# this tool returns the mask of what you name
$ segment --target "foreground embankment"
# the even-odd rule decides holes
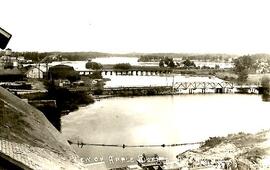
[[[206,140],[204,145],[197,149],[193,150],[188,150],[176,156],[182,164],[186,167],[192,169],[192,168],[199,169],[209,168],[226,169],[235,169],[244,170],[251,169],[249,170],[262,169],[270,169],[270,130],[265,130],[255,134],[249,134],[241,132],[237,134],[231,134],[226,137],[211,137],[207,140]]]
[[[70,147],[65,137],[55,129],[41,112],[1,87],[0,88],[0,169],[72,169],[83,169],[83,166],[74,150]]]

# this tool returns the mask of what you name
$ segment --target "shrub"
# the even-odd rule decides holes
[[[211,137],[205,141],[205,143],[200,147],[208,147],[212,148],[220,144],[224,139],[225,138],[219,137]]]
[[[101,72],[99,71],[94,71],[93,73],[89,75],[89,78],[94,79],[102,79],[103,78]]]
[[[89,61],[89,62],[86,63],[86,68],[89,69],[98,70],[103,68],[103,67],[100,63],[94,62]]]
[[[120,64],[116,64],[112,67],[115,69],[119,69],[126,70],[131,69],[131,65],[128,63],[118,63]]]

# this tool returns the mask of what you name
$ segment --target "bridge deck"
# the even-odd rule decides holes
[[[128,90],[137,89],[142,89],[159,88],[172,88],[176,90],[179,89],[220,89],[234,89],[232,88],[241,89],[257,89],[261,86],[255,85],[237,85],[231,82],[224,81],[222,82],[212,82],[208,81],[210,82],[175,82],[173,86],[162,86],[158,85],[142,86],[127,86],[109,87],[105,87],[105,90],[119,90],[130,89]]]

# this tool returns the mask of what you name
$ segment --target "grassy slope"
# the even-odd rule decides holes
[[[265,160],[269,159],[270,155],[270,130],[266,130],[268,131],[264,131],[254,134],[247,134],[241,132],[237,134],[231,134],[226,137],[216,137],[210,138],[198,149],[192,151],[188,151],[180,154],[178,156],[186,158],[202,159],[206,158],[209,159],[218,159],[227,160],[225,159],[230,158],[237,162],[244,162],[244,164],[250,167],[262,167],[262,166],[266,167],[266,164],[269,166],[269,163],[266,163],[265,164]]]

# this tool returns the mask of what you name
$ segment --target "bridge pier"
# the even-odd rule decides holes
[[[123,70],[107,69],[99,70],[103,76],[114,75],[133,75],[140,76],[138,75],[145,76],[152,76],[157,75],[155,76],[162,75],[163,75],[171,73],[171,71],[170,70],[162,69],[145,69],[141,68],[143,69],[139,69],[133,70],[134,69],[128,70]],[[79,75],[90,75],[95,71],[87,70],[85,71],[78,71]]]
[[[224,93],[230,93],[231,92],[229,88],[224,88]]]
[[[202,89],[202,93],[205,94],[206,93],[206,89]]]
[[[216,88],[216,93],[224,93],[225,89],[224,91],[224,88]]]

